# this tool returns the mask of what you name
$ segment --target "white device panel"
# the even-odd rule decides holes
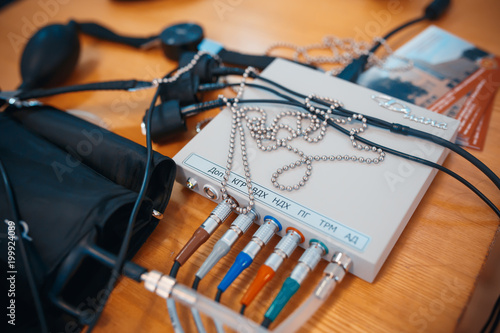
[[[435,169],[388,154],[382,164],[368,164],[350,161],[323,161],[313,162],[313,169],[309,181],[298,191],[281,191],[273,186],[270,179],[277,169],[298,159],[297,155],[283,148],[269,152],[260,151],[247,131],[246,140],[255,198],[255,208],[261,216],[271,215],[279,220],[283,226],[279,236],[285,235],[287,227],[293,227],[301,231],[307,240],[300,246],[307,247],[311,239],[319,240],[330,249],[323,259],[329,260],[335,251],[344,251],[354,260],[351,272],[364,280],[372,282],[426,191],[436,173]],[[441,129],[403,118],[403,113],[394,112],[382,107],[371,97],[383,94],[284,60],[276,60],[262,72],[262,76],[303,94],[313,94],[337,99],[343,103],[346,109],[408,126],[440,136],[448,140],[455,140],[459,123],[455,120],[403,101],[398,101],[409,107],[415,116],[431,118],[437,122],[447,124],[447,129]],[[174,157],[177,167],[177,181],[184,185],[189,177],[198,181],[194,191],[205,196],[212,191],[219,194],[213,201],[220,201],[220,182],[225,171],[228,150],[231,121],[231,112],[226,108],[215,118]],[[441,164],[447,155],[447,150],[434,144],[414,138],[402,136],[369,125],[367,131],[360,135],[381,145],[402,151]],[[360,151],[352,147],[349,137],[329,127],[323,140],[315,144],[308,143],[299,137],[290,143],[308,155],[354,155],[372,158],[378,156],[373,152]],[[246,184],[243,176],[240,151],[236,149],[228,191],[241,205],[246,206],[248,201]],[[277,99],[274,95],[264,91],[247,87],[242,99]],[[301,166],[279,178],[280,182],[295,184],[304,173],[305,167]],[[268,123],[278,113],[291,107],[261,104],[267,113]],[[358,127],[360,122],[354,122],[354,126],[346,123],[345,128]]]

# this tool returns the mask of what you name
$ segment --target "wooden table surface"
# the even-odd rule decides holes
[[[374,283],[369,283],[349,274],[334,294],[304,327],[303,331],[336,332],[450,332],[454,330],[468,301],[500,221],[485,204],[461,184],[444,174],[438,174],[401,236]],[[301,45],[318,42],[327,34],[365,39],[385,33],[395,26],[419,15],[426,1],[338,0],[278,1],[222,0],[198,1],[113,1],[39,0],[17,2],[0,11],[0,88],[12,91],[20,82],[19,61],[23,46],[35,29],[49,22],[66,22],[71,18],[78,20],[95,20],[125,34],[143,36],[157,33],[170,24],[186,21],[197,22],[204,27],[206,37],[221,42],[230,49],[261,54],[274,41],[288,41]],[[130,78],[150,79],[162,76],[176,64],[166,60],[159,49],[139,51],[81,36],[82,50],[77,70],[67,84]],[[215,205],[176,184],[165,217],[134,259],[147,268],[168,272],[174,256]],[[148,292],[139,284],[123,278],[114,291],[95,332],[172,332],[163,300]],[[139,125],[153,92],[89,92],[47,98],[46,102],[60,108],[83,110],[99,116],[114,132],[144,144]],[[469,1],[454,1],[448,13],[435,24],[493,53],[500,55],[500,2],[495,0]],[[497,95],[484,151],[473,153],[496,171],[500,173],[500,99]],[[484,176],[458,156],[449,156],[444,164],[477,186],[496,203],[500,204],[500,193]],[[265,295],[274,293],[301,254],[301,250],[295,252],[282,270],[282,275],[274,279],[247,312],[250,318],[259,322],[269,303]],[[237,298],[278,240],[274,239],[264,252],[223,297],[223,303],[235,310],[239,309]],[[180,282],[190,285],[194,274],[218,237],[222,235],[226,227],[221,227],[212,239],[197,252],[182,269],[178,277]],[[211,297],[215,295],[217,280],[226,270],[245,242],[241,240],[230,255],[202,281],[203,294]],[[171,157],[195,135],[195,123],[217,112],[213,111],[188,120],[188,132],[169,144],[154,146],[156,150]],[[287,315],[307,297],[320,277],[326,264],[322,262],[285,310]],[[398,35],[390,43],[395,47],[422,30],[428,24],[422,23]],[[194,325],[185,320],[187,331],[194,331]],[[485,321],[490,309],[483,309]]]

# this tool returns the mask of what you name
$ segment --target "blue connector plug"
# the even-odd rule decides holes
[[[274,234],[281,229],[281,225],[277,220],[269,216],[265,216],[264,222],[254,234],[252,239],[238,255],[235,260],[235,261],[220,283],[218,289],[220,293],[224,292],[241,273],[244,270],[252,264],[253,260],[260,251],[269,241]]]
[[[233,264],[220,283],[217,290],[224,292],[231,284],[244,270],[250,266],[254,259],[246,253],[240,252],[237,256]]]

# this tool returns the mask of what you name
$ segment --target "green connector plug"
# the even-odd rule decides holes
[[[300,284],[295,280],[289,277],[284,281],[281,289],[271,305],[265,314],[265,318],[269,320],[274,321],[279,314],[290,299],[297,291],[300,287]]]

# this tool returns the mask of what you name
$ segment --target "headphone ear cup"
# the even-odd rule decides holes
[[[30,39],[24,48],[21,60],[21,76],[23,81],[19,89],[26,90],[37,88],[55,86],[61,84],[69,77],[76,67],[78,61],[80,50],[80,44],[78,36],[78,30],[76,22],[70,21],[67,25],[55,24],[46,26],[37,31]]]

